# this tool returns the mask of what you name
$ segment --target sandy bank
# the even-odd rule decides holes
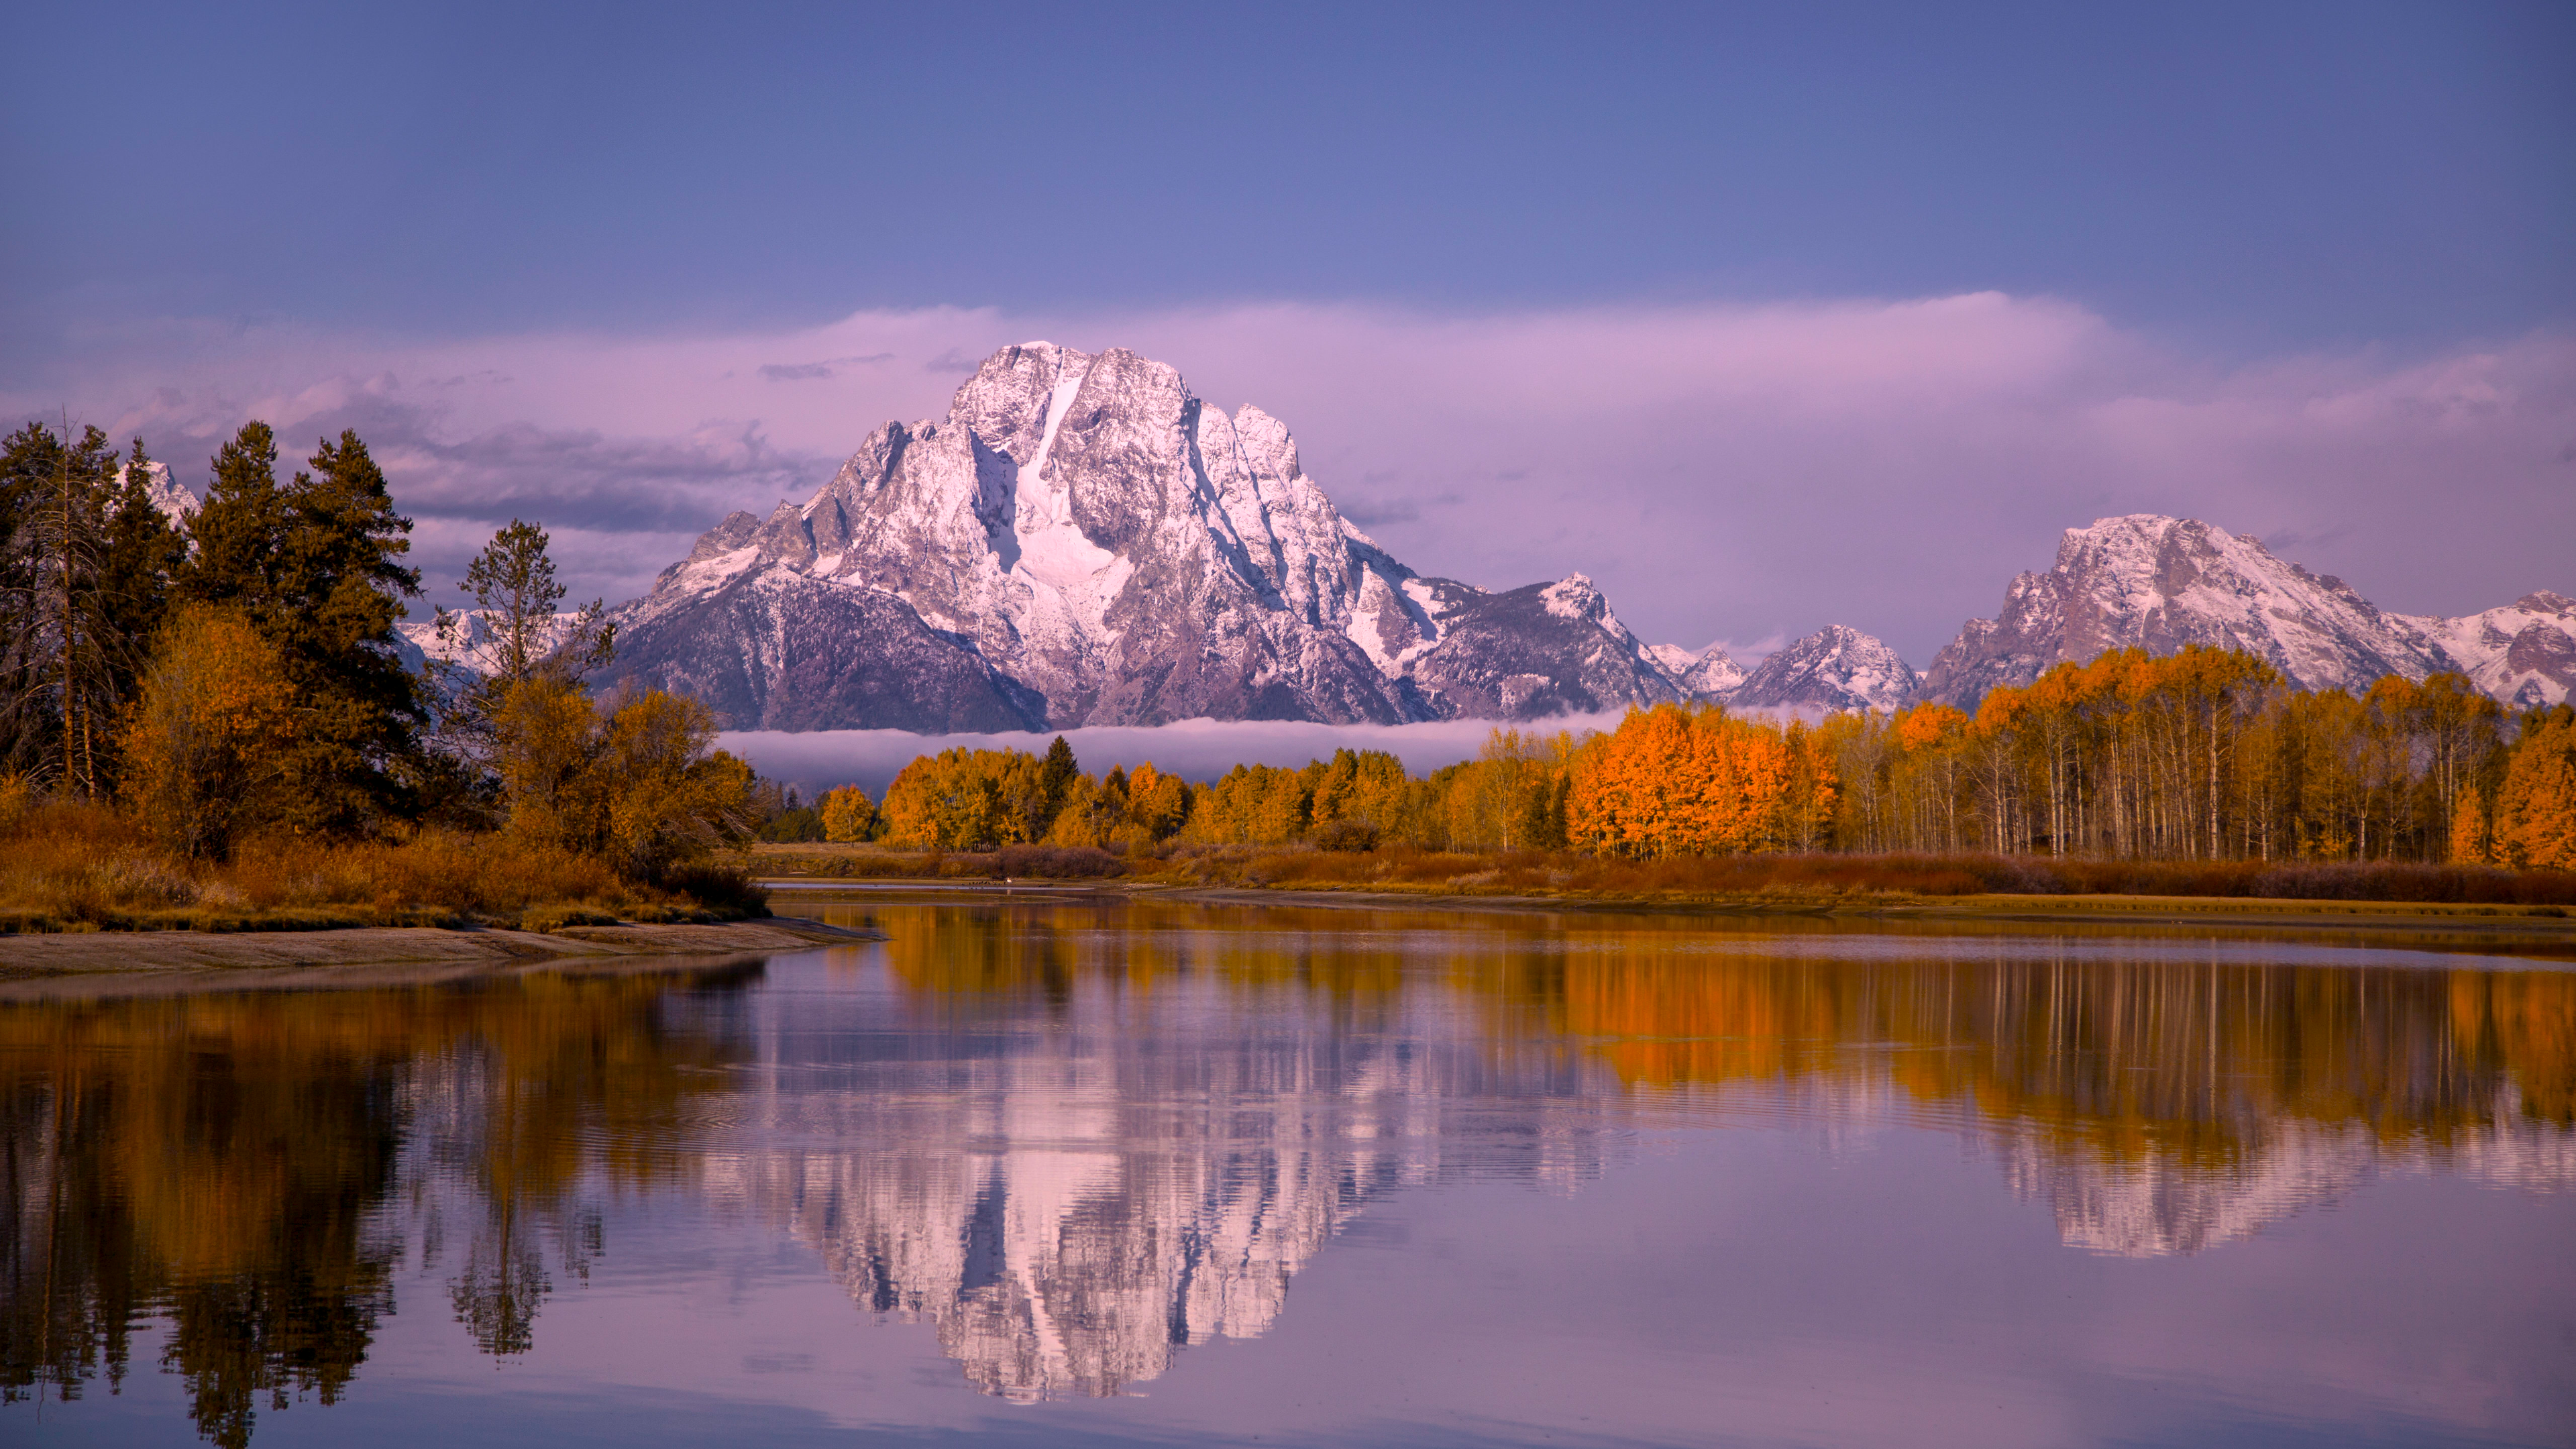
[[[0,936],[0,987],[94,972],[245,972],[245,968],[300,973],[316,967],[410,967],[470,972],[529,964],[612,962],[633,957],[733,957],[882,940],[881,933],[788,918],[734,920],[721,926],[564,926],[561,931],[442,931],[432,926],[384,926],[335,931],[92,931],[51,936]]]

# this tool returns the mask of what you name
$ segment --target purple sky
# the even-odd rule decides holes
[[[1854,8],[1766,16],[1638,7],[1577,26],[1553,11],[1276,12],[993,10],[972,36],[934,14],[795,9],[350,17],[105,5],[34,17],[30,47],[107,65],[44,68],[0,101],[0,146],[36,207],[0,238],[0,408],[138,434],[195,485],[217,440],[254,415],[296,440],[355,425],[387,463],[442,601],[474,547],[514,514],[544,521],[581,592],[628,598],[725,511],[807,496],[877,422],[936,414],[973,360],[1010,341],[1132,347],[1175,365],[1215,404],[1259,403],[1296,431],[1309,470],[1350,516],[1416,568],[1499,588],[1585,571],[1647,639],[1752,652],[1837,621],[1883,636],[1917,666],[2075,524],[2134,510],[2203,516],[2409,612],[2470,612],[2576,576],[2576,21],[2561,7],[2286,7],[2135,14]],[[232,95],[215,80],[292,73],[297,84]]]

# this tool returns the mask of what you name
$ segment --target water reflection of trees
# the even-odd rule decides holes
[[[404,1245],[393,1215],[405,1154],[418,1145],[435,1167],[468,1183],[462,1196],[477,1219],[451,1292],[458,1317],[487,1352],[523,1351],[547,1283],[544,1249],[596,1252],[597,1216],[578,1202],[585,1181],[648,1182],[682,1160],[684,1103],[737,1051],[725,1042],[665,1024],[668,979],[536,977],[483,987],[156,999],[0,1007],[0,1184],[13,1215],[0,1239],[0,1391],[13,1400],[49,1391],[69,1400],[100,1375],[116,1387],[128,1372],[130,1325],[156,1314],[167,1324],[161,1366],[183,1378],[199,1431],[227,1446],[247,1443],[260,1400],[278,1409],[302,1395],[333,1403],[356,1373],[391,1302]]]
[[[527,1351],[548,1297],[600,1256],[602,1192],[699,1178],[810,1239],[863,1307],[928,1319],[973,1382],[997,1394],[1109,1393],[1161,1372],[1188,1343],[1263,1333],[1303,1264],[1369,1202],[1406,1186],[1477,1175],[1577,1187],[1628,1128],[1805,1097],[1793,1121],[1873,1120],[1894,1109],[1955,1127],[1995,1154],[2015,1188],[2051,1202],[2067,1242],[2122,1252],[2191,1252],[2243,1234],[2400,1157],[2519,1182],[2576,1182],[2576,974],[2255,963],[2186,939],[2069,934],[1983,942],[1578,913],[1521,915],[1116,902],[876,907],[900,1030],[890,1039],[868,991],[762,1019],[763,1052],[836,1070],[718,1102],[756,1034],[741,977],[532,978],[478,987],[0,1007],[0,1385],[12,1399],[126,1377],[131,1324],[152,1315],[205,1434],[243,1444],[259,1405],[338,1398],[357,1372],[407,1266],[436,1276],[465,1338],[492,1355]]]
[[[1140,1002],[1180,981],[1307,992],[1353,1027],[1381,1027],[1402,1017],[1408,984],[1443,981],[1478,1013],[1486,1057],[1509,1075],[1544,1070],[1569,1050],[1634,1095],[1676,1092],[1741,1100],[1802,1093],[1806,1119],[1859,1122],[1884,1113],[1889,1092],[2000,1153],[2017,1190],[2051,1200],[2068,1243],[2124,1253],[2195,1251],[2342,1191],[2388,1163],[2434,1165],[2502,1181],[2576,1185],[2576,976],[2559,970],[2440,970],[2316,961],[2308,942],[2284,942],[2279,964],[2190,935],[2080,931],[1934,939],[1829,926],[1657,917],[1095,903],[896,911],[894,964],[925,1013],[1065,1017],[1083,986]]]
[[[2500,1107],[2549,1125],[2576,1127],[2576,973],[2553,969],[2449,970],[2326,963],[2276,965],[2102,949],[2120,935],[2037,936],[1964,950],[1936,941],[1911,953],[1887,935],[1848,955],[1800,948],[1818,936],[1660,918],[1104,904],[893,910],[889,961],[925,1013],[1025,1018],[1036,1003],[1060,1013],[1084,979],[1143,994],[1186,973],[1256,988],[1300,987],[1331,997],[1346,1021],[1382,1026],[1428,968],[1479,1002],[1496,1042],[1575,1042],[1631,1086],[1713,1085],[1883,1069],[1909,1094],[2030,1123],[2058,1141],[2117,1153],[2170,1152],[2203,1162],[2228,1159],[2245,1124],[2284,1116],[2365,1125],[2380,1136],[2440,1140],[2491,1123]]]

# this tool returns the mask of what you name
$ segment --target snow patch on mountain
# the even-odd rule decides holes
[[[2107,650],[2135,646],[2162,655],[2192,644],[2239,649],[2264,658],[2302,688],[2359,688],[2391,672],[2416,680],[2453,665],[2445,651],[2415,620],[2383,613],[2342,581],[2279,559],[2261,544],[2202,521],[2138,514],[2096,520],[2090,527],[2067,530],[2051,571],[2021,574],[2011,583],[1998,617],[1970,620],[1924,675],[1922,696],[1968,709],[1998,685],[2026,685],[2057,662],[2085,662]]]
[[[1803,638],[1768,657],[1726,696],[1729,706],[1751,709],[1877,710],[1891,712],[1914,703],[1922,682],[1895,650],[1880,640],[1843,625],[1833,625]]]
[[[145,466],[144,490],[154,505],[174,528],[181,528],[202,504],[195,493],[175,480],[168,466],[160,461],[146,461]],[[118,466],[114,486],[120,490],[124,487],[131,464]]]
[[[436,619],[397,621],[395,629],[403,644],[406,660],[416,668],[423,659],[457,667],[485,676],[494,670],[500,644],[489,611],[470,609],[450,612],[451,628],[442,635]],[[573,611],[553,613],[540,631],[536,645],[539,655],[548,654],[567,640],[579,615]]]
[[[958,391],[945,418],[881,425],[807,503],[724,518],[641,599],[620,608],[621,669],[700,694],[742,728],[994,728],[992,710],[1019,711],[1029,729],[1212,718],[1384,723],[1464,716],[1518,718],[1673,698],[1680,692],[1582,575],[1505,594],[1415,575],[1347,521],[1303,470],[1287,427],[1248,403],[1230,415],[1191,394],[1176,370],[1119,348],[1094,355],[1041,341],[996,351]],[[887,690],[904,669],[932,669],[966,717],[894,699]],[[865,617],[890,633],[843,640],[830,634]],[[826,638],[832,666],[811,657]]]
[[[1671,643],[1646,647],[1644,651],[1665,673],[1685,699],[1722,704],[1744,680],[1747,672],[1716,642],[1696,652]]]
[[[2422,631],[2481,689],[2509,706],[2523,708],[2567,702],[2576,687],[2576,599],[2547,590],[2530,593],[2510,605],[2460,617],[2389,616]]]

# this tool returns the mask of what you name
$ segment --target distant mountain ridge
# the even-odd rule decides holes
[[[2343,582],[2275,557],[2261,542],[2198,520],[2130,514],[2067,530],[2053,568],[2015,577],[1995,618],[1971,620],[1920,676],[1883,641],[1838,624],[1794,642],[1748,671],[1717,645],[1701,651],[1640,642],[1584,574],[1500,592],[1413,572],[1345,519],[1302,466],[1287,427],[1250,404],[1229,415],[1198,400],[1174,369],[1120,348],[1094,355],[1040,341],[996,351],[957,392],[945,418],[882,425],[812,499],[722,521],[643,598],[620,609],[621,669],[702,696],[742,728],[989,730],[1156,723],[1193,717],[1382,723],[1461,718],[1524,720],[1681,700],[1787,712],[1899,708],[1927,699],[1973,709],[1987,692],[2117,647],[2233,646],[2262,656],[2301,686],[2362,688],[2378,676],[2458,669],[2516,705],[2562,701],[2576,682],[2576,606],[2550,592],[2458,620],[2386,614]]]
[[[1498,592],[1413,571],[1345,519],[1303,467],[1286,426],[1248,403],[1230,415],[1201,401],[1173,368],[1118,348],[1095,355],[1037,341],[996,351],[957,391],[945,418],[883,423],[807,502],[721,520],[642,597],[616,609],[620,656],[611,671],[698,695],[738,728],[990,732],[1210,718],[1380,724],[1443,719],[1533,720],[1681,700],[1789,713],[1901,708],[1926,699],[1973,710],[1986,693],[2119,647],[2169,653],[2191,643],[2246,649],[2303,687],[2362,689],[2378,677],[2455,670],[2512,707],[2562,703],[2576,692],[2576,600],[2548,590],[2456,619],[2385,613],[2344,582],[2276,557],[2262,542],[2199,520],[2133,513],[2066,530],[2052,568],[2015,576],[1995,617],[1969,620],[1920,676],[1882,640],[1833,624],[1745,668],[1718,644],[1698,651],[1639,641],[1585,574]],[[406,658],[480,658],[481,622],[466,616],[463,636],[443,644],[425,619],[402,624]],[[155,462],[146,487],[175,524],[196,510],[198,498]]]

